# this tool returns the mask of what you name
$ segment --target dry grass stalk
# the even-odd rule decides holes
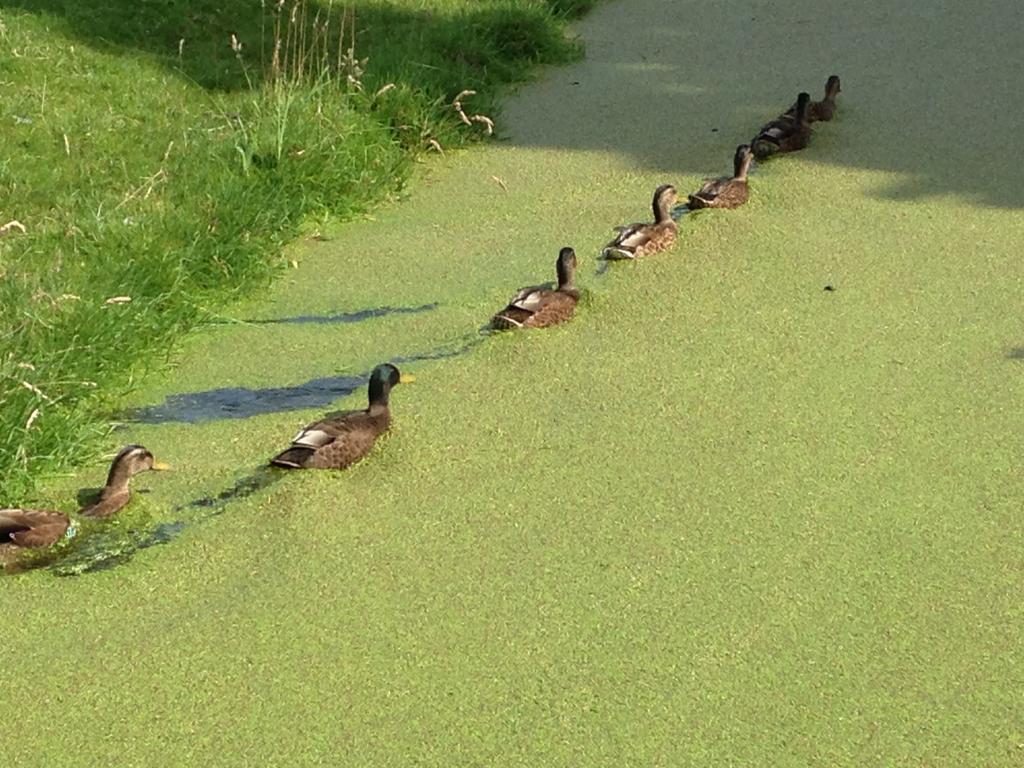
[[[23,380],[19,382],[22,386],[35,394],[47,402],[52,404],[55,401],[49,397],[34,385],[26,381]]]
[[[467,97],[475,95],[477,91],[466,89],[458,94],[452,102],[452,106],[457,113],[461,121],[471,127],[474,123],[483,124],[487,135],[493,135],[495,123],[491,118],[481,114],[467,115],[462,105],[462,100]]]
[[[24,235],[27,231],[26,227],[20,222],[16,220],[12,220],[0,227],[0,236],[6,235],[15,230],[19,231]]]

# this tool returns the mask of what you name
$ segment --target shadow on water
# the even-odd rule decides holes
[[[632,0],[628,3],[604,3],[584,24],[588,53],[586,61],[556,74],[506,109],[506,120],[519,146],[603,152],[629,156],[631,166],[676,173],[704,173],[724,163],[736,146],[791,103],[800,89],[819,97],[828,74],[838,73],[844,83],[836,122],[815,126],[811,149],[804,156],[813,162],[882,173],[868,195],[886,201],[921,201],[949,194],[972,203],[1008,208],[1024,207],[1024,187],[1016,178],[1016,165],[1001,148],[1016,146],[1024,105],[1006,95],[1018,90],[1022,61],[1008,52],[1018,50],[1024,5],[1013,0],[979,0],[973,3],[898,4],[887,0],[823,4],[808,0],[774,3],[726,4],[702,4],[700,14],[664,14],[664,0]],[[615,111],[622,115],[643,114],[644,120],[619,120],[608,130],[609,94],[616,94]],[[761,66],[767,52],[785,48],[789,53],[771,70]],[[694,49],[713,40],[716,57],[693,56]],[[658,15],[663,23],[639,26],[632,21]],[[787,46],[794,29],[809,45]],[[985,115],[983,132],[975,126],[979,115]],[[670,130],[651,130],[651,125],[672,125]],[[687,147],[680,146],[679,134],[689,137]],[[706,132],[709,119],[717,130]]]
[[[171,395],[161,404],[134,409],[121,415],[127,421],[148,424],[158,424],[175,422],[196,423],[229,419],[243,419],[258,415],[323,407],[364,387],[370,377],[368,372],[320,377],[292,386],[251,389],[242,387],[231,387]],[[480,342],[482,338],[472,338],[453,348],[444,348],[421,354],[393,358],[389,361],[398,365],[405,363],[452,358],[463,355]]]
[[[79,508],[86,506],[93,503],[98,500],[99,496],[103,489],[102,487],[88,487],[77,490],[76,498]]]
[[[268,324],[349,324],[391,315],[414,314],[426,313],[434,310],[440,305],[436,302],[413,307],[383,307],[361,310],[353,312],[343,312],[321,315],[307,315],[279,318],[248,320],[244,323],[257,325]]]

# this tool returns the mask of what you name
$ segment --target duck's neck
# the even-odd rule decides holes
[[[827,84],[824,99],[824,101],[834,105],[839,91],[839,82],[832,82]]]
[[[808,104],[806,101],[803,103],[798,105],[796,113],[796,119],[797,123],[802,124],[807,124]]]
[[[111,467],[104,490],[104,494],[112,494],[120,492],[127,491],[131,475],[130,467],[124,462],[117,462]]]
[[[389,405],[390,386],[384,382],[376,379],[371,379],[369,386],[369,400],[368,411],[374,414],[387,412]]]
[[[666,198],[659,197],[654,200],[653,209],[654,218],[656,224],[663,224],[671,220],[671,210]]]
[[[753,157],[752,153],[748,152],[737,156],[734,162],[734,180],[739,181],[746,181],[749,170]]]
[[[564,266],[559,264],[557,269],[558,283],[558,291],[570,291],[575,290],[574,279],[574,274],[573,270]]]

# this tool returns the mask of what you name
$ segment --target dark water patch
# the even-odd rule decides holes
[[[688,214],[692,212],[688,204],[682,204],[684,205],[679,205],[673,208],[670,215],[673,220],[678,222]]]
[[[124,414],[125,420],[147,424],[158,424],[175,422],[188,423],[199,423],[218,420],[243,419],[262,414],[319,407],[351,394],[366,384],[368,374],[321,377],[294,386],[251,389],[242,387],[231,387],[171,395],[162,404],[132,410]]]
[[[139,551],[172,542],[187,529],[221,514],[229,503],[249,496],[270,486],[284,475],[285,471],[264,467],[251,474],[238,479],[233,486],[219,493],[198,498],[177,506],[173,511],[185,514],[177,520],[162,522],[156,525],[118,530],[113,526],[107,531],[97,531],[84,542],[49,566],[58,576],[75,576],[109,570],[129,562]]]
[[[435,302],[418,306],[381,307],[348,312],[339,312],[331,314],[317,315],[304,315],[280,318],[250,320],[244,321],[249,324],[343,324],[356,323],[384,316],[400,314],[419,314],[429,312],[438,308],[439,303]]]
[[[396,365],[422,361],[431,361],[449,359],[459,357],[467,353],[484,341],[483,337],[476,333],[467,333],[454,344],[427,352],[406,356],[393,357],[389,362]]]
[[[635,265],[639,261],[635,258],[609,258],[602,256],[597,259],[597,265],[594,274],[599,277],[604,275],[611,269],[613,265],[618,264]]]
[[[151,532],[144,547],[168,543],[176,538],[189,525],[185,521],[179,520],[171,522],[162,523],[155,527]]]
[[[243,419],[259,415],[324,407],[365,387],[371,374],[367,372],[320,377],[289,387],[255,388],[233,387],[170,395],[162,404],[133,409],[121,415],[124,420],[143,424],[184,423],[200,423],[218,420]],[[481,339],[476,339],[451,347],[442,348],[425,353],[393,358],[389,361],[397,365],[404,363],[457,357],[469,351]]]
[[[109,569],[130,560],[136,552],[162,542],[164,526],[173,524],[160,524],[156,526],[126,526],[118,521],[104,522],[103,527],[97,527],[85,534],[78,534],[84,538],[49,565],[49,570],[60,576],[75,576]]]
[[[201,497],[175,507],[176,512],[192,509],[199,509],[212,510],[211,514],[219,514],[229,502],[245,498],[268,487],[284,476],[285,471],[275,468],[263,467],[252,474],[241,478],[230,488],[215,495]]]

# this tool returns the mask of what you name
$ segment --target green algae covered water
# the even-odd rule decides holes
[[[46,568],[0,581],[7,663],[0,709],[9,728],[0,753],[12,765],[714,765],[1017,765],[1022,751],[1022,550],[1019,404],[1024,393],[1019,312],[1024,193],[1014,165],[1019,106],[1007,97],[1022,74],[1014,36],[1024,11],[1006,0],[908,6],[882,2],[705,3],[626,0],[606,4],[579,25],[588,58],[511,97],[499,126],[508,140],[452,158],[423,176],[410,200],[295,249],[299,266],[256,302],[223,310],[230,321],[187,339],[171,373],[146,380],[124,411],[164,415],[132,420],[116,439],[146,444],[176,472],[140,477],[132,530],[167,535],[68,579]],[[832,72],[844,79],[837,120],[817,127],[809,150],[759,166],[750,203],[737,211],[686,215],[675,250],[598,274],[594,258],[614,226],[646,215],[654,186],[671,180],[683,193],[728,170],[734,147],[806,89],[817,95]],[[284,473],[263,484],[261,466],[304,422],[328,409],[362,405],[364,373],[387,359],[418,376],[393,392],[394,430],[365,462],[344,473]],[[560,246],[576,247],[587,297],[572,324],[544,332],[481,337],[477,330],[519,285],[550,280]],[[231,389],[235,416],[175,418],[170,407]],[[106,471],[99,467],[50,491],[60,507]],[[254,322],[354,315],[381,307],[430,310],[370,313],[358,322]],[[328,381],[309,401],[286,395]]]

